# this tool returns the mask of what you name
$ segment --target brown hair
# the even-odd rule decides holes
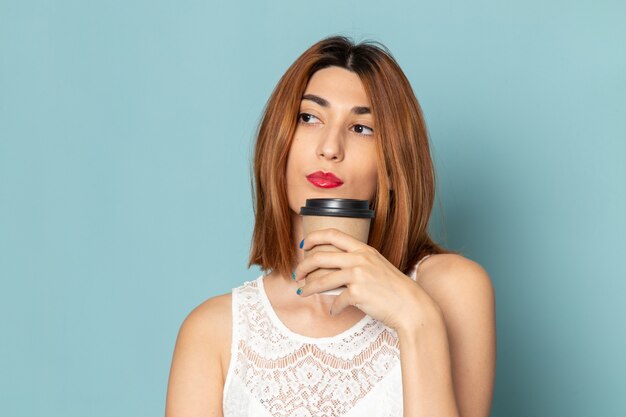
[[[295,130],[302,96],[311,77],[318,70],[331,66],[337,66],[356,73],[361,79],[372,106],[372,114],[377,127],[378,182],[377,191],[370,205],[376,214],[371,226],[368,243],[397,268],[407,274],[417,261],[427,254],[452,253],[431,240],[427,230],[435,195],[435,175],[429,148],[428,134],[420,106],[405,75],[389,51],[378,42],[368,41],[355,44],[344,36],[332,36],[319,41],[304,52],[288,69],[279,81],[267,103],[258,129],[253,164],[255,184],[253,191],[255,223],[248,267],[256,263],[265,271],[272,268],[284,276],[290,276],[297,259],[292,230],[292,218],[287,198],[285,176],[288,153]],[[393,189],[389,189],[388,176]]]

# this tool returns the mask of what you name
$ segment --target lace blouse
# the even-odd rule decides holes
[[[402,384],[398,337],[396,331],[367,315],[346,331],[331,337],[312,338],[292,332],[279,319],[270,303],[264,288],[263,275],[252,281],[247,281],[232,290],[232,312],[233,318],[231,359],[224,386],[223,401],[224,417],[402,417],[403,411]],[[409,275],[414,281],[418,265],[430,255],[427,255],[418,262]]]

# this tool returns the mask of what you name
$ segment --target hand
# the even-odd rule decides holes
[[[427,320],[431,313],[438,310],[436,304],[420,286],[399,270],[375,249],[336,228],[313,231],[305,237],[302,250],[309,250],[319,244],[330,244],[344,252],[316,252],[308,256],[297,265],[295,272],[297,281],[305,279],[309,273],[319,268],[337,268],[341,269],[306,283],[301,289],[300,296],[304,297],[345,285],[347,289],[337,296],[331,308],[331,315],[338,314],[349,305],[355,306],[373,318],[398,331],[405,328],[414,328]]]

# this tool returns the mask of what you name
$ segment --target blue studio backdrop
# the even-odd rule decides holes
[[[185,316],[201,302],[259,276],[259,268],[246,269],[253,223],[250,170],[253,136],[264,105],[281,74],[309,45],[333,33],[380,41],[389,48],[409,78],[425,113],[437,170],[438,192],[431,228],[437,241],[480,263],[489,273],[496,289],[498,338],[497,374],[492,416],[506,417],[625,416],[626,335],[620,322],[626,314],[626,185],[626,5],[617,1],[389,1],[249,2],[183,1],[72,1],[0,0],[0,383],[0,402],[3,416],[147,416],[163,414],[169,369],[177,331]]]

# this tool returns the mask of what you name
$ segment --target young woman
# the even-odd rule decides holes
[[[329,416],[438,416],[487,417],[490,411],[495,373],[495,296],[489,276],[479,264],[434,244],[426,231],[435,194],[434,175],[425,122],[409,82],[387,49],[375,42],[355,44],[342,36],[325,38],[304,52],[283,75],[268,102],[258,133],[254,160],[256,215],[250,262],[260,266],[265,274],[222,295],[208,299],[189,314],[181,326],[173,357],[166,402],[166,417],[225,416]],[[300,209],[309,198],[347,198],[368,200],[375,213],[367,245],[336,229],[319,230],[303,236]],[[332,244],[343,252],[319,252],[304,259],[303,252],[321,244]],[[307,283],[307,274],[319,268],[339,269]],[[342,285],[348,288],[336,297],[319,293]]]

